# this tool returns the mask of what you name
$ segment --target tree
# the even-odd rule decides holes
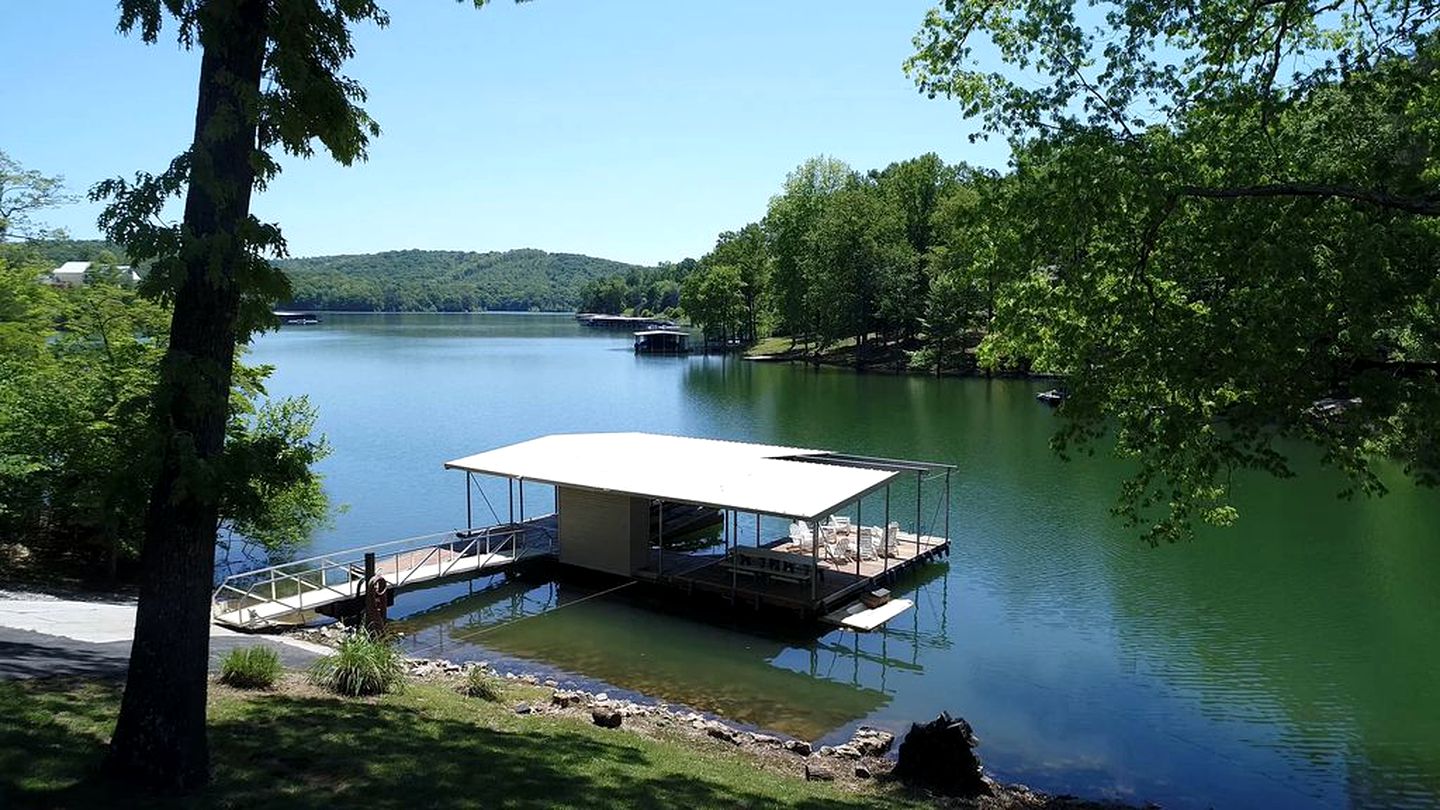
[[[720,234],[714,249],[701,260],[702,265],[709,266],[727,265],[735,268],[739,275],[740,294],[743,300],[746,314],[743,338],[752,342],[758,338],[765,289],[769,283],[770,261],[767,251],[764,231],[760,223],[749,223],[738,231],[727,231]]]
[[[289,295],[288,283],[265,257],[285,255],[285,244],[278,227],[258,221],[250,212],[250,195],[279,174],[275,150],[308,158],[318,145],[343,165],[362,159],[379,128],[360,106],[365,90],[339,71],[353,52],[352,26],[366,22],[385,26],[387,14],[368,0],[120,0],[120,30],[154,43],[167,17],[174,19],[181,46],[202,49],[193,144],[162,173],[100,183],[91,196],[112,200],[100,220],[111,239],[123,244],[132,261],[152,263],[144,291],[173,306],[168,346],[161,364],[153,408],[158,462],[147,515],[135,633],[124,696],[106,767],[112,775],[151,787],[183,790],[202,784],[209,777],[205,709],[209,611],[214,551],[225,493],[244,473],[246,456],[225,453],[236,346],[269,321],[272,303]],[[167,198],[184,196],[183,220],[172,226],[158,217]]]
[[[18,272],[0,268],[0,381],[0,535],[17,539],[30,553],[63,571],[90,577],[105,569],[114,581],[124,565],[128,572],[141,547],[147,498],[155,470],[155,449],[150,441],[150,413],[160,360],[166,348],[169,313],[161,306],[141,298],[111,270],[92,271],[85,285],[59,289],[38,282],[36,273],[48,264],[28,264],[21,258]],[[288,551],[328,518],[329,504],[312,465],[329,451],[323,438],[313,440],[314,412],[304,400],[261,401],[267,369],[238,365],[230,399],[229,442],[251,456],[245,486],[228,488],[220,515],[236,537],[275,553]]]
[[[1376,465],[1395,458],[1414,481],[1433,485],[1440,477],[1440,329],[1437,139],[1440,117],[1434,4],[1391,3],[1345,7],[1253,0],[1235,4],[1118,0],[1099,18],[1072,5],[1025,0],[999,9],[978,0],[949,0],[927,18],[909,68],[924,92],[952,97],[1015,145],[1011,186],[993,207],[1010,235],[994,242],[1003,270],[992,331],[981,351],[989,363],[1022,356],[1065,374],[1068,393],[1055,445],[1062,452],[1108,437],[1139,469],[1122,490],[1118,510],[1152,540],[1185,538],[1197,519],[1224,525],[1237,517],[1228,497],[1233,473],[1250,468],[1288,476],[1287,446],[1300,439],[1350,476],[1350,491],[1383,492]],[[976,48],[995,46],[1013,70],[985,72],[973,59]]]
[[[728,265],[718,265],[710,267],[702,267],[686,277],[681,289],[681,303],[690,321],[704,332],[707,343],[717,338],[723,346],[744,327],[746,315],[745,302],[742,290],[741,274],[738,268]]]
[[[918,333],[923,309],[920,303],[926,299],[931,275],[927,264],[935,244],[936,219],[940,202],[959,185],[963,167],[949,167],[933,152],[918,157],[890,164],[883,170],[871,172],[871,176],[887,205],[897,211],[903,219],[904,234],[914,260],[906,265],[896,267],[879,302],[880,315],[887,328],[900,331],[905,338]]]
[[[65,193],[63,177],[47,176],[36,170],[27,170],[0,149],[0,243],[15,240],[27,240],[63,237],[63,231],[47,230],[30,219],[33,212],[69,202],[72,198]]]
[[[791,336],[792,340],[815,331],[807,309],[808,279],[805,264],[809,250],[807,242],[823,209],[826,199],[844,187],[855,173],[848,165],[836,159],[820,156],[806,161],[786,178],[782,193],[771,199],[764,224],[773,261],[772,283],[779,333]]]

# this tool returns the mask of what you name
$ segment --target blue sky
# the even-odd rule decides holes
[[[254,206],[259,217],[282,224],[294,256],[413,248],[485,250],[532,247],[646,263],[701,255],[719,232],[759,218],[787,172],[811,155],[831,154],[863,170],[932,150],[947,160],[1001,166],[1007,154],[1003,142],[968,143],[975,124],[961,118],[957,104],[920,96],[901,69],[930,0],[733,0],[724,4],[669,0],[542,0],[518,6],[503,1],[481,11],[449,0],[389,0],[390,28],[361,30],[349,72],[370,90],[368,108],[384,129],[367,163],[344,169],[324,158],[286,161],[284,174]],[[116,34],[114,5],[97,0],[51,0],[0,5],[0,48],[12,70],[0,87],[0,147],[28,167],[62,175],[76,192],[105,177],[161,168],[186,145],[192,124],[198,58],[165,38],[155,47]],[[96,206],[84,202],[52,212],[46,220],[78,237],[94,237]]]

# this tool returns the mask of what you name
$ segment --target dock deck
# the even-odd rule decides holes
[[[949,551],[949,541],[940,537],[901,532],[894,556],[863,560],[832,561],[820,556],[813,594],[810,580],[785,579],[729,565],[729,555],[720,552],[691,554],[677,552],[652,550],[650,564],[636,573],[636,578],[693,591],[709,592],[758,607],[770,606],[796,610],[806,615],[820,615],[866,591],[876,588],[923,562]],[[761,546],[766,550],[792,556],[800,563],[812,563],[812,554],[799,548],[786,537]]]

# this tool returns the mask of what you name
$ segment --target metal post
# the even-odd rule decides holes
[[[373,626],[372,619],[375,615],[376,608],[375,603],[377,596],[374,592],[373,586],[376,576],[376,557],[374,552],[366,552],[364,556],[364,569],[365,573],[364,590],[364,618],[363,625],[369,632],[375,632],[377,628]]]
[[[725,534],[727,545],[727,554],[732,572],[732,604],[735,600],[738,587],[738,558],[734,551],[734,543],[731,538],[732,528],[731,528],[735,513],[731,510],[726,510]]]
[[[467,520],[466,524],[467,530],[467,537],[473,526],[471,499],[472,473],[467,470],[465,474],[466,498],[466,514]]]
[[[515,522],[515,504],[514,483],[515,479],[507,477],[507,489],[509,501],[509,522],[512,526]]]
[[[657,529],[658,549],[658,561],[657,570],[658,574],[663,575],[663,564],[664,558],[663,535],[664,501],[657,501],[658,507],[658,525]]]
[[[812,603],[816,600],[817,596],[818,564],[818,545],[820,541],[820,525],[818,519],[812,527],[812,565],[811,588],[811,595]]]
[[[945,476],[944,526],[944,538],[948,543],[951,539],[950,534],[951,485],[951,471],[947,469]]]
[[[861,570],[860,537],[863,532],[862,511],[863,497],[856,500],[856,517],[853,529],[855,533],[854,540],[855,566],[856,577],[861,576]]]
[[[757,512],[754,513],[755,523],[755,545],[757,549],[761,547],[761,515]]]
[[[888,573],[889,554],[888,551],[888,530],[890,519],[890,487],[887,483],[884,493],[884,523],[881,535],[881,547],[880,552],[884,561],[883,566],[883,570]]]
[[[916,504],[915,535],[916,539],[915,544],[916,551],[914,552],[917,558],[921,552],[921,526],[923,483],[921,470],[917,470],[917,487]]]
[[[518,478],[519,502],[519,517],[520,523],[524,524],[525,518],[524,491],[524,478]]]

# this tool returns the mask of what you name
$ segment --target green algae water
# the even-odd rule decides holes
[[[958,464],[950,516],[953,554],[894,587],[917,605],[882,632],[868,634],[697,619],[660,602],[557,582],[484,580],[402,595],[395,606],[414,654],[508,662],[562,681],[642,694],[817,741],[842,739],[861,722],[900,730],[943,709],[967,717],[979,732],[983,759],[996,776],[1046,790],[1186,807],[1435,807],[1440,797],[1440,495],[1394,478],[1388,498],[1338,501],[1339,479],[1302,460],[1292,481],[1254,477],[1238,482],[1239,524],[1184,544],[1150,549],[1108,515],[1124,466],[1105,456],[1061,462],[1047,448],[1054,415],[1032,399],[1039,386],[1026,382],[889,377],[706,357],[636,357],[627,334],[585,331],[564,315],[328,315],[319,326],[286,328],[258,340],[251,360],[275,365],[271,394],[309,394],[336,452],[323,465],[333,499],[349,506],[314,542],[319,551],[463,526],[464,477],[440,469],[447,459],[552,432],[639,430],[829,448],[871,455],[928,459]],[[477,520],[506,510],[503,483],[476,502]],[[547,491],[526,491],[528,514],[549,509]]]

